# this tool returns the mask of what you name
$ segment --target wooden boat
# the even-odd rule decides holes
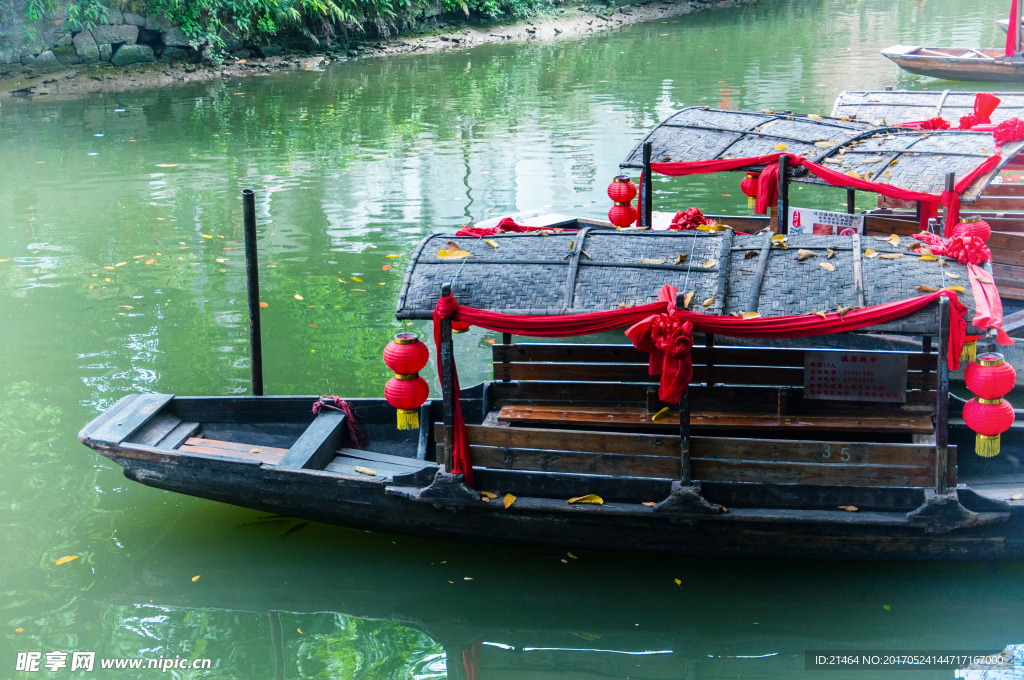
[[[902,69],[915,74],[949,80],[980,82],[998,82],[1015,83],[1024,82],[1024,59],[1007,59],[1003,49],[998,48],[958,48],[928,47],[905,45],[895,45],[881,51],[882,55],[895,63]]]

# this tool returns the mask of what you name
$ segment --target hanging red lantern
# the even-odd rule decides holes
[[[638,215],[638,211],[636,207],[630,204],[616,203],[609,211],[608,216],[609,220],[616,226],[621,227],[631,226],[637,219]]]
[[[388,403],[397,409],[397,426],[399,430],[419,429],[418,409],[429,397],[429,387],[426,381],[417,373],[426,366],[429,356],[429,351],[415,333],[398,333],[383,352],[385,364],[395,372],[395,376],[388,381],[384,389],[384,396]]]
[[[983,243],[987,242],[991,236],[992,232],[991,226],[980,217],[963,218],[961,222],[954,226],[952,236],[969,236],[977,238]]]
[[[608,187],[607,194],[615,202],[608,214],[609,219],[615,226],[626,227],[637,221],[639,210],[630,203],[637,194],[637,187],[626,175],[620,175],[615,177]]]
[[[452,331],[455,333],[462,333],[467,332],[471,328],[471,324],[461,321],[452,321]]]
[[[761,173],[746,173],[746,177],[741,182],[740,186],[741,190],[748,198],[748,209],[752,210],[755,208],[757,192],[758,180]]]
[[[638,190],[636,184],[625,175],[620,175],[615,177],[608,187],[607,192],[610,199],[617,203],[629,203],[637,196]]]
[[[978,396],[968,401],[963,410],[964,420],[970,429],[976,432],[976,454],[983,457],[993,457],[1000,453],[1000,435],[1012,425],[1015,419],[1013,406],[1002,397],[1012,389],[1015,383],[1015,372],[1011,365],[1006,364],[1002,355],[995,353],[985,353],[978,356],[977,362],[970,364],[965,371],[965,379],[970,390]]]

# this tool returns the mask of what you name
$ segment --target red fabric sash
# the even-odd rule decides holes
[[[780,157],[787,156],[791,165],[795,167],[803,167],[832,186],[858,189],[878,193],[897,199],[922,202],[922,231],[927,227],[927,218],[936,214],[939,202],[947,208],[947,226],[959,222],[959,209],[960,195],[981,175],[994,169],[1003,158],[998,154],[991,156],[958,181],[953,192],[944,191],[938,195],[901,189],[885,183],[859,179],[826,167],[790,153],[775,153],[753,157],[651,164],[652,171],[671,176],[678,176],[719,172],[757,165],[766,166],[759,176],[755,210],[759,214],[767,214],[770,207],[778,202],[778,167],[776,163]]]
[[[1005,46],[1005,56],[1012,56],[1017,48],[1017,39],[1020,28],[1020,19],[1018,5],[1018,0],[1012,0]]]
[[[947,361],[951,371],[958,368],[966,331],[966,308],[952,291],[943,290],[913,298],[851,311],[841,316],[837,313],[827,314],[825,320],[815,314],[751,319],[728,317],[669,309],[669,303],[674,299],[675,289],[666,285],[659,294],[659,301],[626,309],[571,315],[539,316],[512,315],[459,306],[453,296],[439,298],[433,314],[436,362],[441,376],[441,319],[449,318],[494,331],[539,337],[566,337],[604,332],[634,324],[639,326],[655,317],[669,316],[661,322],[679,323],[666,333],[667,339],[659,349],[664,352],[661,365],[662,383],[659,394],[678,390],[684,376],[689,383],[686,366],[689,361],[689,348],[679,349],[686,344],[685,332],[680,330],[688,322],[692,331],[735,337],[760,338],[805,337],[850,331],[894,320],[920,310],[944,296],[952,304]],[[473,470],[468,444],[468,435],[461,411],[459,382],[456,367],[453,362],[453,426],[452,439],[453,473],[465,475],[466,484],[473,486]],[[644,342],[646,328],[633,333]],[[656,348],[658,342],[652,329],[649,337]],[[658,367],[652,352],[651,371]]]
[[[511,217],[503,217],[495,227],[463,227],[454,235],[457,237],[474,237],[481,238],[510,232],[515,233],[526,233],[554,229],[551,227],[532,227],[517,224]],[[563,231],[568,232],[575,232],[579,229],[566,229],[558,228]]]
[[[693,344],[693,323],[679,319],[675,314],[676,310],[675,304],[677,289],[666,284],[659,293],[658,301],[666,303],[666,312],[650,316],[629,328],[625,333],[637,349],[649,353],[649,375],[662,375],[659,387],[659,398],[666,403],[678,403],[692,378],[692,360],[690,352]]]

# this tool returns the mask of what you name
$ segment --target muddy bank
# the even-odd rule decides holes
[[[257,53],[245,59],[233,60],[218,66],[178,63],[146,63],[117,68],[108,64],[81,65],[50,73],[37,74],[29,67],[23,67],[0,77],[0,101],[14,99],[48,99],[74,97],[89,93],[112,93],[141,88],[155,88],[228,76],[258,76],[291,69],[320,70],[332,62],[354,59],[465,48],[483,44],[503,42],[522,42],[606,31],[626,25],[688,15],[714,9],[724,9],[754,3],[759,0],[716,0],[701,2],[691,0],[618,6],[595,12],[579,7],[563,7],[546,14],[518,22],[495,22],[478,24],[451,18],[440,21],[442,29],[421,34],[406,34],[357,46],[353,49],[309,53],[296,51],[282,56],[260,57]]]

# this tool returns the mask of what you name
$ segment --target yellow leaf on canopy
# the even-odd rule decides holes
[[[761,316],[758,312],[749,312],[745,312],[741,315],[744,320],[751,319],[761,318]]]
[[[673,263],[675,265],[679,265],[684,262],[688,258],[688,254],[682,254],[682,253],[678,255],[676,259]]]
[[[504,498],[503,501],[504,506],[507,510],[517,499],[517,497],[509,493],[507,493]]]
[[[304,299],[300,294],[295,294],[294,297],[296,300],[300,300],[300,301]]]
[[[1020,500],[1024,499],[1024,492],[1023,492],[1012,495],[1009,500]]]
[[[715,300],[714,296],[704,300],[702,303],[702,306],[707,307],[711,306]]]
[[[640,258],[640,261],[645,264],[663,264],[667,261],[664,259],[652,259]]]
[[[836,143],[832,141],[818,141],[820,142],[815,142],[815,146],[822,148],[828,148],[835,145]]]
[[[567,501],[565,505],[574,504],[594,504],[603,505],[604,503],[603,499],[595,494],[588,494],[581,496],[572,498]]]
[[[497,494],[492,492],[486,491],[480,491],[481,495],[492,499],[497,498]]]
[[[57,559],[55,563],[57,565],[61,565],[68,562],[78,559],[79,555],[70,555]]]
[[[893,234],[888,237],[887,241],[895,247],[899,246],[901,242],[899,235]]]
[[[934,256],[930,254],[924,254],[919,257],[919,260],[924,261],[936,261],[939,259]]]
[[[865,257],[869,258],[869,259],[877,257],[878,255],[877,251],[873,249],[867,248],[869,249],[865,249],[864,253]]]
[[[945,276],[949,278],[956,279],[960,278],[960,275],[953,272],[947,272],[946,271]]]
[[[759,252],[755,250],[750,250],[745,252],[745,259],[750,259],[754,257],[758,256]]]
[[[820,316],[823,320],[827,320],[827,315],[826,311],[822,310],[823,311],[818,311],[814,312],[814,314]]]
[[[667,419],[670,409],[669,407],[664,407],[652,416],[651,419],[654,422],[659,422]]]
[[[923,292],[937,292],[939,289],[929,285],[917,285],[915,290]]]
[[[718,263],[718,259],[713,259],[702,262],[701,266],[707,269],[714,268]]]
[[[827,259],[832,259],[836,255],[835,251],[830,248],[826,248],[827,254]]]
[[[847,505],[843,506],[839,506],[839,509],[850,512],[856,512],[860,509],[856,506],[850,505]]]
[[[493,248],[497,249],[499,248],[499,244],[495,241],[490,239],[486,239],[484,242]]]
[[[774,150],[781,151],[787,150],[788,146],[782,143],[779,143],[774,146]]]
[[[812,251],[806,249],[798,249],[797,260],[799,261],[803,261],[812,257],[817,257],[817,254]]]
[[[776,234],[771,237],[771,242],[777,244],[787,240],[787,235],[781,234]]]
[[[472,257],[472,253],[462,250],[455,249],[457,250],[440,250],[437,256],[439,259],[454,260]]]
[[[962,286],[956,285],[954,286],[946,286],[945,289],[960,293],[964,293],[966,289]]]
[[[645,506],[652,507],[656,507],[658,503],[654,502],[643,502],[642,504]]]
[[[835,271],[835,266],[829,263],[825,262],[821,262],[820,264],[819,262],[820,267],[830,272]]]
[[[376,476],[376,471],[360,466],[355,466],[354,469],[355,471],[365,475],[372,476]]]
[[[685,295],[684,300],[684,309],[689,309],[691,303],[694,295],[695,295],[695,291],[691,291]]]
[[[882,259],[887,259],[891,260],[903,258],[903,253],[883,253],[878,256]]]

